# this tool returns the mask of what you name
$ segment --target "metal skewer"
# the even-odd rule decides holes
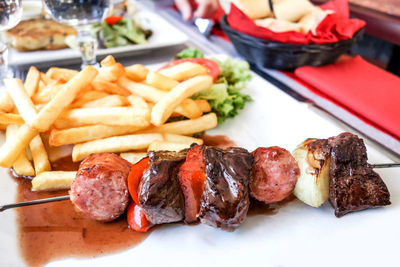
[[[15,208],[20,207],[33,205],[42,204],[50,202],[62,201],[71,199],[70,198],[71,197],[68,195],[64,196],[54,197],[42,199],[29,201],[17,203],[9,204],[1,206],[0,207],[0,212],[11,208]]]
[[[62,201],[71,199],[69,195],[65,195],[67,196],[63,196],[48,198],[42,199],[29,201],[17,203],[9,204],[1,206],[0,207],[0,212],[12,208],[41,204],[52,202]],[[370,164],[370,167],[375,168],[385,168],[400,167],[400,163],[388,163],[386,164]]]
[[[370,167],[375,168],[387,168],[396,167],[400,167],[400,163],[390,163],[386,164],[370,164]]]

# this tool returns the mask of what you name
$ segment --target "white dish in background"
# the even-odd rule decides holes
[[[137,14],[144,28],[152,30],[153,33],[146,44],[140,44],[104,49],[98,49],[97,55],[99,56],[125,54],[125,53],[136,54],[140,54],[148,52],[149,50],[182,44],[188,40],[187,36],[168,22],[156,14],[146,10],[141,9]],[[9,50],[9,65],[22,65],[37,64],[65,60],[73,60],[80,61],[80,52],[69,48],[57,50],[44,50],[28,52],[20,52],[11,48]]]
[[[128,264],[138,266],[271,266],[317,267],[358,266],[398,266],[398,239],[400,235],[400,168],[377,169],[390,190],[392,206],[349,214],[339,219],[334,216],[333,211],[328,202],[318,209],[307,206],[297,200],[287,203],[274,215],[259,215],[247,217],[242,226],[234,232],[230,233],[204,225],[185,226],[181,223],[159,226],[139,245],[114,254],[109,254],[93,258],[71,258],[54,261],[46,265],[55,267],[120,266]],[[252,81],[245,91],[251,95],[254,101],[249,103],[236,118],[228,120],[216,129],[207,133],[226,135],[237,143],[251,151],[260,146],[278,145],[292,151],[297,145],[308,137],[324,138],[336,135],[345,130],[309,109],[307,104],[299,103],[255,74]],[[14,211],[9,210],[0,214],[0,266],[25,266],[19,255]],[[0,203],[13,202],[16,184],[8,176],[6,169],[0,169]],[[393,162],[371,147],[367,146],[370,163]]]

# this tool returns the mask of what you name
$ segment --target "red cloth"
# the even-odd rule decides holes
[[[318,26],[316,30],[316,35],[314,35],[310,32],[306,34],[294,31],[290,31],[277,33],[263,27],[257,26],[254,21],[233,4],[231,4],[231,10],[227,17],[228,24],[234,29],[241,32],[263,39],[279,42],[295,44],[320,44],[336,42],[342,40],[351,38],[358,31],[365,26],[365,22],[358,19],[349,19],[348,3],[347,0],[336,0],[327,3],[321,6],[322,9],[329,9],[335,11],[335,13],[327,15],[323,21]]]
[[[381,69],[363,60],[359,55],[348,60],[325,66],[320,67],[304,66],[295,70],[295,75],[304,82],[312,86],[320,94],[352,112],[359,117],[387,133],[400,140],[400,78]]]

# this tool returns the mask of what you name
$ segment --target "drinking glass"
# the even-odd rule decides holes
[[[21,19],[22,15],[22,5],[21,0],[0,0],[0,32],[5,31],[10,29],[17,25]],[[4,80],[2,79],[12,77],[13,73],[8,67],[8,49],[6,43],[0,42],[0,84]]]
[[[92,25],[104,19],[110,8],[110,0],[42,0],[46,10],[52,17],[52,18],[60,23],[69,25],[75,27],[78,33],[77,38],[77,44],[81,53],[82,59],[82,67],[89,65],[98,65],[96,59],[97,40],[92,35],[90,30]]]

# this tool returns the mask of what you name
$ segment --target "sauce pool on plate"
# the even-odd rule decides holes
[[[134,246],[144,240],[148,235],[148,233],[139,233],[134,231],[129,228],[124,215],[116,221],[105,223],[98,222],[87,218],[82,214],[78,212],[70,201],[63,201],[19,208],[15,210],[17,214],[18,233],[18,237],[20,245],[21,254],[28,266],[41,266],[53,260],[69,257],[82,257],[89,258],[123,250]],[[16,201],[19,202],[37,199],[64,195],[68,194],[68,191],[46,192],[31,192],[31,182],[29,179],[16,177],[18,185]],[[54,170],[77,170],[79,165],[70,161],[70,159],[65,158],[52,164]]]

